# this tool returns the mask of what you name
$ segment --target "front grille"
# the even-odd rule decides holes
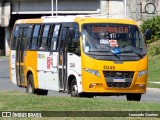
[[[134,72],[130,71],[132,72],[128,71],[130,72],[126,71],[103,71],[104,76],[106,79],[107,86],[109,87],[124,88],[130,87],[130,85],[131,85],[134,74]],[[122,80],[124,81],[122,83],[121,79]],[[119,79],[120,81],[118,81]]]
[[[124,88],[130,87],[131,83],[132,82],[107,82],[107,86],[109,87],[113,87]]]
[[[105,71],[103,72],[105,77],[111,77],[118,78],[116,77],[129,78],[133,78],[134,72],[130,72],[126,71],[128,72],[122,71]]]

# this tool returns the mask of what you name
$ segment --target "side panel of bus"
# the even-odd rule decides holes
[[[28,67],[28,71],[31,69],[32,72],[34,72],[33,77],[34,75],[34,84],[36,89],[52,90],[59,91],[59,70],[58,72],[59,67],[58,65],[59,55],[57,51],[57,47],[52,47],[54,46],[58,46],[54,44],[56,44],[58,40],[58,37],[60,25],[53,24],[49,23],[45,24],[33,24],[32,33],[30,37],[30,43],[29,47],[27,51],[26,60],[26,67]]]
[[[57,56],[59,55],[55,52],[52,53],[48,52],[39,51],[37,57],[38,57],[37,60],[37,69],[38,73],[37,71],[38,79],[38,86],[40,89],[44,89],[51,90],[59,91],[59,84],[58,79],[59,81],[58,74],[58,67],[54,67],[52,64],[52,63],[57,61],[55,57],[55,60],[53,56]]]
[[[67,42],[69,41],[61,41],[62,33],[62,27],[65,31],[64,30],[65,33],[68,28],[66,26],[76,27],[77,30],[78,28],[78,24],[76,23],[71,22],[69,23],[48,23],[44,24],[40,23],[32,24],[20,24],[18,28],[13,31],[17,30],[16,39],[14,50],[11,51],[11,74],[12,82],[17,85],[27,87],[27,80],[30,74],[32,74],[33,78],[34,88],[37,89],[61,91],[61,90],[64,91],[68,88],[66,88],[67,84],[67,79],[70,75],[74,75],[78,83],[80,93],[82,91],[81,76],[81,68],[80,45],[80,41],[72,41],[73,44],[67,48]],[[42,45],[44,44],[45,49],[41,49]],[[68,54],[66,49],[69,49]]]

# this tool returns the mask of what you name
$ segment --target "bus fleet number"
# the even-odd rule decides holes
[[[111,70],[115,70],[115,66],[104,66],[104,69]]]

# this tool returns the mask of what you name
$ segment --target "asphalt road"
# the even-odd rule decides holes
[[[0,91],[14,91],[25,92],[26,90],[25,88],[21,88],[10,82],[9,73],[9,63],[8,58],[0,58]],[[160,102],[160,89],[147,88],[147,93],[143,95],[142,96],[141,102]],[[95,97],[95,99],[112,99],[117,100],[115,99],[120,100],[126,100],[126,97],[125,96],[121,96],[117,97],[118,96],[108,96],[106,97]],[[65,93],[61,93],[52,91],[49,91],[48,95],[51,96],[66,96],[70,97],[71,96]]]

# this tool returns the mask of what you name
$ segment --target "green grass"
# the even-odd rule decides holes
[[[46,96],[30,95],[26,93],[14,92],[2,92],[1,90],[0,95],[0,111],[24,111],[22,110],[29,111],[156,111],[160,110],[160,104],[158,103],[147,103],[147,104],[143,102],[125,101],[121,101],[105,99],[99,99],[93,98],[95,99],[83,98],[64,97]]]
[[[150,56],[149,59],[149,72],[148,70],[149,74],[148,79],[150,81],[160,82],[160,55],[155,56],[153,57],[152,55],[152,59]]]
[[[100,99],[92,98],[94,99],[84,98],[62,97],[52,96],[46,96],[30,95],[26,93],[14,92],[8,92],[0,91],[0,111],[77,111],[118,111],[140,111],[141,114],[141,111],[159,111],[160,109],[160,104],[158,103],[153,103],[126,101],[121,101],[105,99]],[[28,120],[43,120],[53,119],[64,120],[73,120],[77,119],[84,120],[91,120],[89,119],[98,120],[107,120],[105,119],[114,120],[114,119],[121,120],[126,119],[137,120],[141,120],[142,118],[137,118],[133,117],[134,118],[124,117],[126,118],[120,117],[99,117],[101,118],[95,117],[78,117],[80,118],[74,117],[55,117],[53,118],[25,118]],[[9,120],[9,118],[5,118],[2,120]],[[19,118],[15,118],[15,120],[22,120]],[[157,118],[148,118],[152,120]],[[143,118],[145,120],[147,118]],[[88,114],[87,112],[85,113]]]
[[[148,87],[156,88],[160,88],[160,84],[150,83],[151,82],[160,82],[160,53],[159,55],[154,55],[150,53],[154,53],[155,54],[155,46],[159,45],[160,43],[160,41],[156,41],[156,42],[149,44],[148,47],[149,63],[148,70]]]
[[[1,56],[0,54],[0,59],[3,58],[8,58],[8,56]]]
[[[46,117],[47,118],[23,118],[23,120],[159,120],[159,118],[154,118],[156,117],[152,118],[153,117],[145,118],[147,117],[142,118],[138,117],[140,118],[132,117],[124,117],[126,118],[122,117],[124,118],[120,117],[60,117],[62,118],[58,117],[52,118],[54,117],[50,118]],[[8,119],[6,118],[1,120],[22,120],[22,118],[16,118]]]
[[[154,83],[152,83],[148,82],[147,85],[149,88],[160,88],[160,84]]]

